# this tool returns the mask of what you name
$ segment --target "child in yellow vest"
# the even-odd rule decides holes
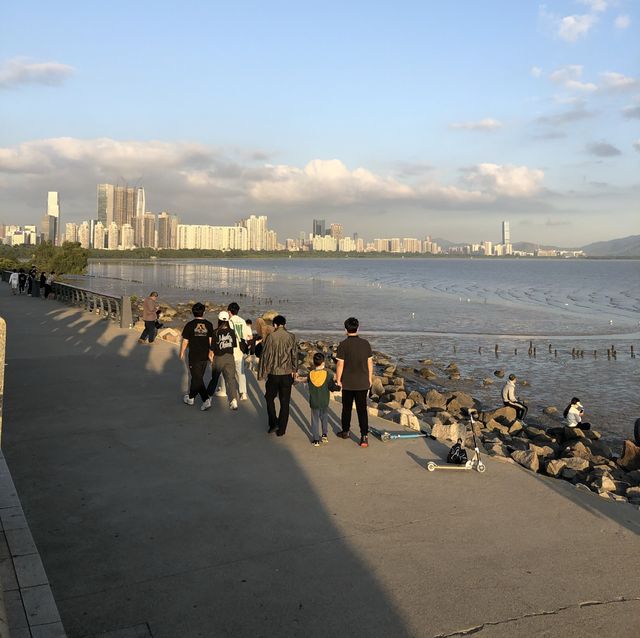
[[[309,401],[311,409],[311,425],[312,443],[315,447],[320,445],[320,425],[322,430],[321,443],[328,443],[328,412],[330,396],[330,389],[333,385],[334,376],[332,372],[325,368],[325,356],[321,353],[316,353],[313,357],[314,369],[309,374],[307,379],[309,392]]]

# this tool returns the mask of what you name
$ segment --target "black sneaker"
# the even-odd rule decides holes
[[[268,434],[271,434],[277,430],[277,427],[269,427],[268,430]]]
[[[315,447],[319,447],[320,445],[320,441],[318,440],[314,440],[313,439],[312,444]]]
[[[368,436],[366,435],[362,436],[361,435],[360,443],[360,447],[368,447]]]
[[[343,439],[348,439],[349,437],[349,432],[347,431],[342,431],[337,433],[337,436]]]

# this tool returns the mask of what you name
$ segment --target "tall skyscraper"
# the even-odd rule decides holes
[[[268,241],[272,244],[272,239],[268,240],[267,231],[267,217],[251,215],[249,218],[241,220],[239,224],[247,229],[248,237],[248,250],[257,251],[266,250]]]
[[[339,223],[331,223],[330,228],[330,235],[337,241],[343,238],[343,225]]]
[[[93,247],[96,249],[104,249],[106,241],[106,229],[104,225],[100,220],[94,225],[93,240]]]
[[[510,236],[510,230],[509,221],[502,221],[502,244],[507,245],[511,243]]]
[[[125,223],[134,226],[134,217],[144,215],[146,205],[144,188],[140,187],[119,186],[110,184],[98,184],[97,191],[97,220],[102,222],[107,229],[114,221],[120,230]]]
[[[156,248],[156,217],[153,213],[147,212],[144,215],[144,227],[143,240],[142,247]]]
[[[178,232],[179,218],[166,212],[163,212],[158,215],[157,226],[158,235],[157,244],[157,248],[162,249],[170,249],[177,248],[178,244]]]
[[[65,223],[65,241],[70,242],[78,242],[78,225],[75,223]]]
[[[98,184],[97,189],[97,220],[102,223],[105,228],[108,228],[114,220],[113,216],[114,206],[114,186],[110,184]]]
[[[91,237],[90,226],[88,222],[84,221],[79,225],[77,235],[78,233],[78,241],[81,245],[81,247],[86,249],[90,248],[91,241]]]
[[[324,219],[313,219],[313,236],[324,236],[326,229],[326,223]]]
[[[60,209],[58,192],[48,192],[47,201],[47,210],[42,220],[41,227],[41,241],[50,241],[55,245],[59,245],[59,236],[60,230],[59,226],[60,220]]]

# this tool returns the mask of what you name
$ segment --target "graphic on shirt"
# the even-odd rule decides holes
[[[321,370],[314,370],[309,373],[309,380],[311,384],[318,388],[322,387],[325,382],[327,378],[327,372],[325,368]]]
[[[194,335],[195,336],[204,337],[208,336],[208,332],[206,324],[202,323],[196,323],[193,329]]]
[[[229,349],[233,348],[233,337],[231,333],[225,334],[218,334],[218,347],[220,350]]]

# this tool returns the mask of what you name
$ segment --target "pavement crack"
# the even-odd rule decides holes
[[[570,605],[562,606],[552,610],[544,610],[537,612],[528,613],[518,616],[495,621],[487,621],[481,624],[449,633],[440,633],[432,638],[454,638],[458,636],[467,636],[475,634],[489,627],[498,626],[518,621],[524,619],[554,615],[570,609],[579,609],[587,607],[625,603],[629,602],[640,601],[640,596],[636,597],[619,597],[609,600],[595,601],[585,601]]]

